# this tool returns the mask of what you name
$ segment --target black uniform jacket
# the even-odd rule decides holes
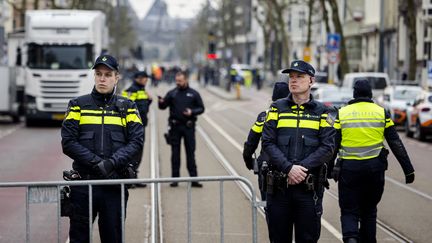
[[[68,108],[67,115],[63,123],[61,131],[63,152],[68,156],[74,160],[72,167],[82,175],[94,175],[93,166],[104,159],[111,159],[114,163],[116,171],[123,169],[143,147],[143,127],[135,104],[131,101],[125,98],[111,94],[105,95],[98,93],[94,88],[92,93],[70,100]],[[121,101],[124,106],[125,112],[121,114],[118,103]]]
[[[152,101],[148,96],[146,91],[145,90],[145,86],[141,85],[134,81],[130,87],[124,91],[124,95],[122,96],[126,96],[136,103],[139,112],[143,125],[143,126],[147,126],[148,120],[147,116],[149,109],[150,105]]]
[[[388,144],[391,150],[400,164],[403,170],[405,175],[407,175],[415,171],[414,169],[407,152],[394,126],[390,126],[384,129],[384,137]],[[387,169],[387,163],[383,163],[379,157],[370,159],[362,160],[360,164],[358,160],[344,160],[344,165],[342,168],[355,171],[357,170],[361,170],[366,167],[367,167],[373,171],[379,171]],[[373,103],[373,100],[369,99],[370,98],[359,97],[348,102],[348,105],[353,104],[360,102],[369,102]],[[338,151],[340,146],[341,140],[342,138],[341,129],[336,129],[336,144],[337,146],[336,151]],[[390,113],[386,112],[384,117],[387,119],[391,119]],[[339,118],[337,114],[337,121]]]
[[[281,172],[288,173],[294,164],[298,164],[308,169],[310,173],[316,174],[321,166],[332,158],[335,147],[335,130],[327,121],[327,114],[328,110],[322,103],[315,101],[310,95],[310,101],[302,105],[296,105],[292,99],[292,93],[286,98],[280,99],[274,102],[271,106],[263,129],[262,142],[263,149],[270,156],[270,164],[277,170]]]
[[[254,124],[250,130],[248,135],[247,140],[245,143],[250,149],[246,150],[250,153],[253,153],[257,148],[259,144],[262,135],[262,131],[266,117],[267,117],[267,113],[268,112],[264,111],[260,113],[259,114]],[[261,152],[258,158],[258,161],[268,161],[268,156],[262,149]],[[252,154],[248,154],[247,156],[252,157]],[[246,152],[245,150],[244,153]]]
[[[190,120],[194,122],[197,120],[196,116],[203,113],[205,109],[203,102],[200,95],[197,91],[189,87],[182,89],[177,87],[169,91],[164,98],[164,102],[158,104],[160,109],[166,109],[168,106],[170,111],[169,118],[169,122],[175,121],[182,124],[186,124],[187,121]],[[192,114],[189,118],[182,113],[187,109],[185,108],[189,108],[192,110]]]

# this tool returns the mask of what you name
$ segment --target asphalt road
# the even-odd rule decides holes
[[[191,228],[189,234],[187,229],[187,201],[188,183],[182,183],[176,188],[172,188],[166,183],[160,183],[159,225],[151,225],[152,205],[152,192],[151,187],[130,190],[126,224],[126,242],[151,242],[153,226],[161,232],[155,237],[164,242],[186,242],[189,236],[193,242],[220,242],[221,231],[220,194],[221,183],[215,182],[204,182],[204,188],[191,188]],[[196,134],[197,144],[196,158],[199,176],[217,176],[237,174],[250,180],[257,190],[257,177],[243,165],[241,153],[242,146],[250,128],[259,112],[266,109],[270,103],[271,94],[269,89],[259,91],[242,89],[242,100],[233,100],[234,96],[212,88],[204,88],[191,84],[201,92],[206,108],[205,114],[199,117]],[[384,195],[378,209],[378,217],[383,226],[378,228],[378,242],[429,242],[432,237],[432,204],[431,171],[432,141],[420,142],[406,137],[400,133],[416,170],[416,180],[414,184],[405,185],[402,170],[395,159],[391,154]],[[21,124],[15,125],[8,123],[6,119],[0,119],[0,182],[17,181],[34,181],[61,180],[61,170],[70,168],[71,160],[61,153],[59,126],[27,128]],[[224,242],[251,242],[252,220],[250,200],[236,182],[223,182],[223,218]],[[154,101],[150,115],[150,123],[146,130],[145,152],[140,169],[139,178],[150,178],[153,170],[154,176],[167,177],[171,176],[170,165],[170,148],[163,139],[163,134],[167,128],[167,119],[168,111],[159,111]],[[1,188],[0,193],[0,242],[23,242],[25,235],[25,190],[17,188]],[[30,209],[31,242],[57,242],[56,204],[31,204]],[[340,241],[339,209],[337,199],[337,186],[332,182],[331,189],[325,195],[320,242],[335,242]],[[262,213],[258,213],[257,223],[258,233],[258,242],[268,242],[266,224]],[[67,242],[68,219],[62,217],[60,229],[60,242]],[[174,87],[163,84],[157,88],[149,87],[151,96],[164,95],[169,88]],[[185,155],[183,150],[181,176],[188,176],[185,164]],[[94,240],[98,243],[98,234],[94,233]],[[159,171],[154,172],[155,164]]]

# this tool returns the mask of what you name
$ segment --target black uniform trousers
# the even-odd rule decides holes
[[[93,206],[92,215],[92,224],[97,216],[99,217],[98,222],[99,232],[100,238],[102,243],[120,243],[122,239],[121,224],[121,187],[116,185],[114,186],[93,186],[92,193]],[[89,191],[88,186],[73,186],[71,189],[71,202],[73,206],[73,214],[70,218],[70,232],[69,230],[70,243],[83,243],[90,242],[89,237]],[[128,196],[128,192],[125,187],[125,218],[126,216],[126,208]]]
[[[172,177],[180,177],[180,158],[181,142],[181,138],[183,138],[186,151],[187,168],[190,176],[195,178],[197,175],[197,169],[195,159],[195,150],[196,146],[195,133],[195,126],[189,127],[182,124],[177,124],[172,126],[170,131],[171,143],[172,154],[171,155],[172,173]]]
[[[384,170],[378,170],[365,166],[360,167],[356,166],[355,170],[349,170],[349,163],[362,163],[361,159],[356,161],[343,161],[338,185],[339,199],[339,205],[341,209],[341,218],[342,230],[344,241],[348,238],[357,238],[361,242],[376,243],[376,227],[377,205],[381,199],[384,189],[385,175]]]
[[[322,203],[323,191],[314,193],[316,192],[310,190],[306,190],[306,186],[302,184],[290,186],[287,188],[277,190],[272,194],[267,194],[267,210],[269,237],[272,241],[272,243],[283,243],[292,242],[293,226],[295,230],[295,242],[300,243],[313,243],[317,242],[320,236],[322,208]]]

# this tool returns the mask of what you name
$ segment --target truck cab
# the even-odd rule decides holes
[[[107,30],[105,24],[105,15],[99,11],[65,10],[35,10],[26,12],[25,39],[25,51],[26,55],[24,100],[26,121],[26,125],[31,125],[40,120],[63,120],[69,100],[90,92],[94,84],[91,68],[93,61],[107,47]]]

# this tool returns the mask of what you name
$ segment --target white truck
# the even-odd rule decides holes
[[[91,67],[96,57],[106,51],[108,43],[108,32],[105,21],[105,14],[99,11],[69,10],[35,10],[26,12],[23,58],[25,72],[24,101],[26,125],[32,125],[39,120],[63,120],[68,101],[73,98],[90,92],[94,84]]]

